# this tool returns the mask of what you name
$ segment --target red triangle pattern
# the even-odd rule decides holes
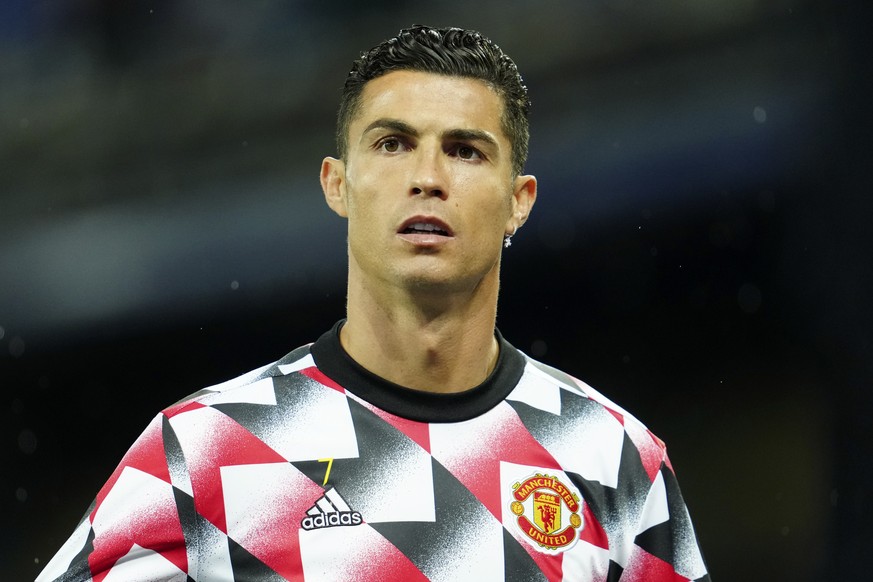
[[[625,420],[624,415],[604,404],[604,409],[617,419],[619,423],[623,426],[625,425]]]
[[[651,432],[646,429],[641,425],[631,422],[625,426],[626,433],[634,444],[639,453],[643,467],[649,477],[650,481],[654,481],[660,469],[665,457],[665,452],[661,441],[652,438]]]
[[[415,442],[425,451],[430,454],[430,439],[429,424],[407,419],[397,416],[378,408],[366,401],[360,399],[350,394],[356,401]]]
[[[483,503],[498,521],[502,521],[500,481],[500,461],[549,469],[561,470],[560,466],[552,456],[529,432],[510,405],[503,403],[476,421],[479,426],[482,438],[469,440],[477,447],[473,449],[442,451],[437,459],[448,470]],[[487,420],[491,422],[491,426],[482,426]]]
[[[162,435],[162,416],[158,415],[152,421],[122,459],[108,480],[97,494],[94,508],[91,514],[92,523],[96,513],[126,467],[132,467],[149,474],[168,483],[172,483],[166,460]]]
[[[160,504],[150,506],[147,511],[121,516],[125,520],[95,537],[93,544],[94,548],[88,559],[94,582],[101,582],[108,574],[119,558],[125,556],[135,544],[143,548],[157,552],[184,572],[189,571],[184,536],[170,485],[164,487],[166,494]]]
[[[367,562],[358,569],[355,575],[355,582],[383,582],[387,580],[397,580],[405,582],[427,582],[427,577],[400,551],[383,537],[379,536],[380,542],[373,553],[367,555]]]
[[[311,367],[300,370],[301,373],[314,380],[326,386],[344,394],[346,393],[345,389],[327,376],[315,367]]]
[[[188,462],[196,510],[226,535],[227,528],[220,474],[221,467],[245,464],[287,462],[284,458],[235,421],[216,410],[206,407],[197,414],[207,414],[211,416],[197,424],[210,434],[201,437],[189,435],[184,439],[183,450]],[[191,449],[191,443],[196,443],[199,448]]]
[[[263,501],[271,510],[257,515],[253,515],[249,529],[233,539],[250,553],[286,579],[291,580],[300,580],[303,576],[303,569],[299,535],[300,524],[308,509],[324,494],[324,489],[288,464],[292,472],[282,473],[282,477],[269,483],[269,491]]]
[[[184,400],[165,409],[164,408],[163,414],[169,418],[172,418],[180,413],[205,407],[206,405],[196,401]]]
[[[583,519],[583,528],[580,534],[580,541],[584,541],[602,549],[609,549],[609,543],[607,535],[601,524],[597,520],[592,512],[589,504],[586,501],[583,505],[582,517]]]

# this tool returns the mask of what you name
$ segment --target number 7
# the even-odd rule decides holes
[[[327,484],[331,469],[333,460],[333,458],[323,458],[318,460],[318,462],[327,462],[327,467],[323,483],[323,486]]]

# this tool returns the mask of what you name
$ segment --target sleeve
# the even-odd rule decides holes
[[[98,494],[87,514],[71,536],[37,578],[37,582],[99,582],[105,579],[156,581],[186,581],[189,568],[186,546],[164,445],[166,434],[172,431],[164,415],[160,414],[150,424],[129,450]]]
[[[672,467],[665,451],[663,460],[646,497],[630,556],[620,578],[621,582],[709,582],[710,580],[689,514]]]

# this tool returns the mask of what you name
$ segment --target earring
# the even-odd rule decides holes
[[[512,236],[516,233],[518,227],[514,227],[512,233],[506,233],[504,236],[504,248],[508,248],[512,245],[511,240]]]

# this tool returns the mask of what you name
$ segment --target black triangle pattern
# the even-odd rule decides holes
[[[235,581],[281,582],[286,582],[285,578],[280,575],[246,550],[246,549],[231,538],[228,537],[229,552]]]
[[[504,574],[506,582],[512,582],[545,581],[547,578],[534,561],[530,555],[508,531],[504,528],[503,535],[504,565]]]

